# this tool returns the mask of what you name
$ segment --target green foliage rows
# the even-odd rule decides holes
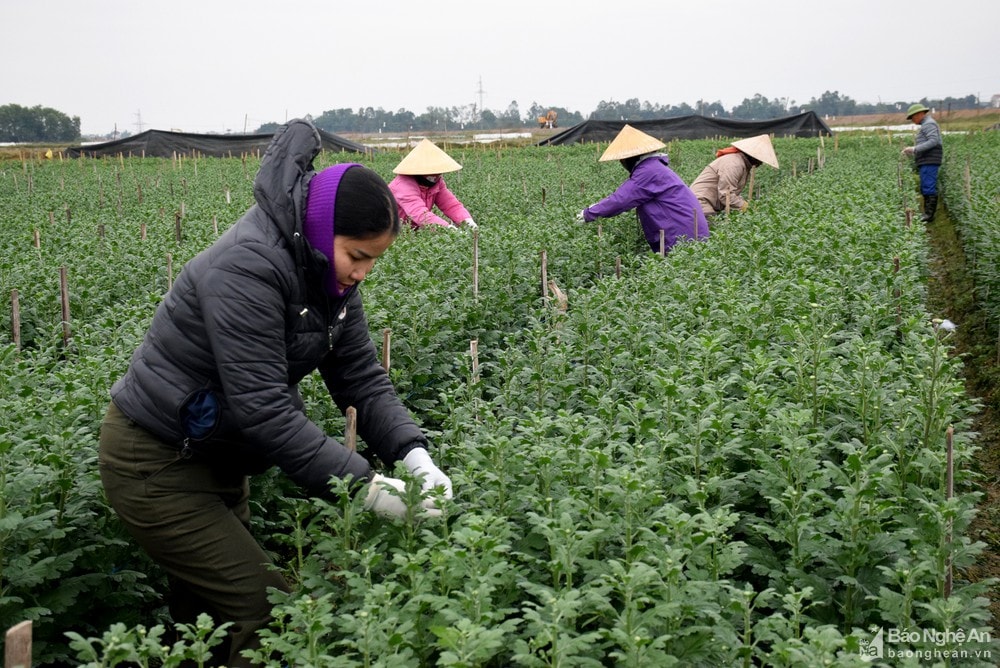
[[[976,287],[976,300],[988,314],[994,327],[1000,326],[1000,221],[1000,165],[997,160],[1000,150],[1000,132],[985,131],[950,137],[940,179],[943,195],[949,211],[959,230],[967,261],[973,274]]]
[[[758,170],[751,211],[714,222],[709,241],[679,245],[664,259],[648,252],[631,213],[590,226],[572,221],[577,211],[613,190],[625,175],[618,165],[596,163],[602,147],[448,148],[465,169],[446,178],[481,223],[478,236],[441,230],[404,233],[365,283],[364,296],[375,341],[391,331],[391,376],[408,406],[432,436],[435,457],[451,475],[457,492],[441,520],[399,525],[367,514],[345,493],[331,505],[303,499],[276,473],[255,479],[256,529],[297,590],[275,599],[276,620],[257,659],[318,666],[861,665],[859,647],[880,628],[981,629],[989,619],[983,589],[961,575],[982,549],[966,535],[978,497],[970,419],[975,406],[964,393],[949,337],[925,312],[927,244],[921,229],[904,225],[896,147],[860,137],[832,147],[817,140],[776,140],[782,171]],[[131,662],[150,660],[152,650],[137,649],[161,617],[162,577],[121,534],[101,495],[95,464],[97,430],[110,384],[123,370],[170,278],[167,256],[175,273],[250,204],[253,160],[135,160],[23,163],[0,173],[0,209],[5,211],[0,287],[20,291],[23,325],[21,350],[5,349],[0,521],[0,624],[35,618],[45,658],[65,659],[67,630],[84,662],[127,645]],[[691,141],[669,146],[673,166],[690,183],[720,142]],[[336,435],[344,424],[312,377],[301,388],[314,418]],[[62,345],[57,285],[59,266],[69,266],[72,340]],[[569,295],[565,313],[541,296],[542,258],[547,276]],[[954,428],[956,495],[946,499],[945,437]],[[399,156],[379,154],[369,163],[387,178]],[[78,583],[57,601],[45,597],[66,583]]]

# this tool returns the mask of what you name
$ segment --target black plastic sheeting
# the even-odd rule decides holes
[[[244,155],[263,155],[272,137],[272,133],[258,134],[224,135],[200,134],[149,130],[129,137],[99,144],[71,147],[64,152],[70,157],[102,157],[123,155],[129,157],[166,157],[183,156],[240,157]],[[319,129],[324,150],[335,152],[374,153],[373,149]]]
[[[613,141],[625,123],[664,142],[674,139],[742,138],[765,134],[781,137],[802,137],[832,136],[830,129],[814,112],[810,111],[791,116],[759,121],[745,121],[722,119],[692,115],[663,119],[628,121],[604,121],[588,120],[538,142],[537,146],[570,144],[587,142],[602,143]]]

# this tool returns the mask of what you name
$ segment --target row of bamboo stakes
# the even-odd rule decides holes
[[[64,265],[59,268],[61,319],[63,331],[63,344],[68,345],[72,335],[70,324],[70,310],[68,268]],[[554,281],[547,278],[547,251],[541,251],[541,292],[544,303],[549,304],[550,293],[556,295],[561,310],[565,311],[567,306],[566,297]],[[17,350],[21,349],[21,330],[20,297],[18,289],[11,289],[11,318],[12,338]],[[477,229],[473,232],[472,267],[472,287],[474,299],[479,299],[479,233]],[[168,291],[172,286],[174,274],[172,253],[167,252],[166,257],[167,283]],[[41,249],[40,234],[37,227],[34,231],[33,244],[37,251]],[[175,235],[179,244],[181,239],[180,216],[179,212],[175,222]],[[386,352],[384,363],[387,372],[389,361],[388,354],[389,342],[387,333],[384,345]],[[616,276],[621,277],[621,257],[616,259]],[[146,240],[146,225],[142,224],[140,233],[141,239]],[[98,236],[104,238],[104,225],[98,225]],[[213,215],[216,234],[218,234],[216,219]],[[597,232],[600,236],[600,225]]]

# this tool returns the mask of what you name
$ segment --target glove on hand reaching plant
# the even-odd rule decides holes
[[[403,459],[403,464],[413,476],[421,479],[422,489],[425,493],[439,487],[443,488],[444,498],[451,499],[453,495],[452,484],[449,477],[442,472],[433,462],[426,449],[419,447],[410,451]],[[426,499],[424,503],[425,507],[435,507],[433,499]]]
[[[399,519],[406,519],[408,509],[403,497],[405,490],[405,482],[399,479],[387,477],[380,474],[375,474],[368,486],[363,509],[374,512],[383,517]],[[424,513],[430,517],[439,517],[442,511],[435,506],[432,499],[426,499],[423,504]],[[429,500],[431,505],[426,505]]]

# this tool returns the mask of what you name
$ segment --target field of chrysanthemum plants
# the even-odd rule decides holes
[[[751,209],[714,221],[710,239],[682,244],[663,257],[649,251],[631,213],[593,225],[575,222],[576,212],[612,191],[626,175],[617,164],[596,161],[604,147],[445,147],[465,168],[446,179],[480,223],[478,232],[404,231],[362,287],[373,336],[402,399],[431,436],[433,455],[455,484],[443,516],[414,524],[377,518],[344,492],[335,504],[304,498],[277,470],[253,479],[254,530],[296,589],[274,598],[276,621],[263,634],[260,663],[297,666],[993,666],[1000,655],[990,624],[988,584],[965,576],[985,547],[968,533],[984,483],[973,471],[979,445],[970,425],[978,405],[965,392],[950,328],[926,308],[928,243],[922,224],[908,222],[904,210],[918,206],[910,174],[900,171],[898,140],[866,137],[774,140],[782,170],[757,169]],[[128,538],[104,499],[96,466],[98,430],[112,382],[123,372],[158,303],[183,266],[250,206],[258,157],[11,160],[0,166],[0,282],[8,316],[0,325],[0,628],[32,620],[37,665],[176,666],[186,659],[202,665],[220,633],[209,620],[174,630],[165,614],[164,577]],[[967,156],[974,198],[988,210],[967,217],[984,288],[998,301],[996,182],[1000,143],[968,146],[960,138],[948,148]],[[670,143],[672,166],[689,183],[725,142],[702,140]],[[316,377],[301,387],[312,418],[340,438],[347,426]],[[400,154],[380,153],[360,159],[388,179]],[[356,156],[323,153],[317,167]]]

